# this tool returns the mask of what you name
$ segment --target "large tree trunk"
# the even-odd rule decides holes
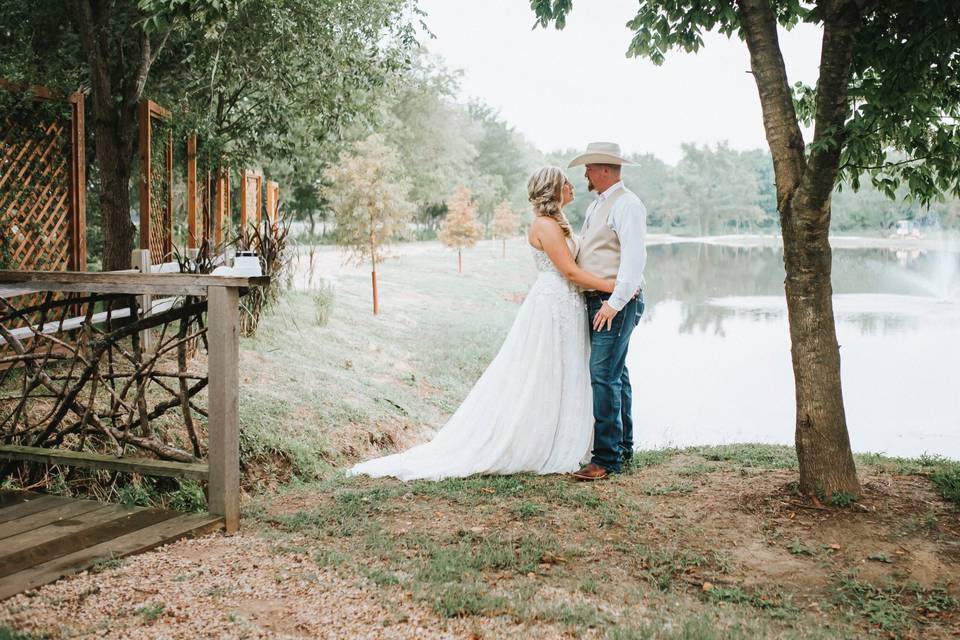
[[[797,211],[798,202],[786,206],[781,216],[784,223],[783,240],[786,275],[785,286],[790,331],[792,362],[795,380],[796,417],[795,443],[800,469],[800,490],[806,495],[829,498],[838,492],[858,496],[860,492],[846,424],[840,373],[840,357],[832,305],[831,264],[832,255],[826,228],[819,229],[817,224],[807,226],[805,222],[823,216],[821,211]]]
[[[155,51],[146,32],[139,25],[139,58],[125,61],[124,56],[112,50],[106,28],[111,19],[111,3],[104,0],[75,0],[75,13],[78,33],[86,56],[90,75],[92,109],[90,114],[94,129],[97,163],[100,170],[100,201],[103,231],[103,270],[129,269],[136,228],[130,218],[129,186],[135,149],[137,112],[150,67],[170,32],[165,36]]]
[[[94,130],[98,165],[100,170],[100,202],[102,217],[103,239],[102,255],[104,271],[126,269],[130,267],[131,251],[134,245],[136,228],[131,219],[129,189],[133,152],[132,143],[117,139],[117,126],[111,122],[113,113],[95,114],[95,125]]]
[[[751,56],[751,66],[761,99],[766,135],[774,163],[778,204],[784,244],[785,284],[796,395],[796,447],[800,470],[800,489],[805,495],[829,498],[840,492],[859,497],[860,489],[850,445],[843,404],[839,352],[832,306],[830,228],[830,199],[839,168],[841,142],[837,141],[847,113],[847,91],[859,6],[852,0],[837,0],[826,5],[814,142],[823,142],[828,135],[836,141],[829,145],[821,144],[807,159],[779,45],[776,20],[768,0],[742,0],[739,4],[742,26]]]

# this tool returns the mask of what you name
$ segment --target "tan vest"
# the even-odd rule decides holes
[[[597,276],[607,279],[615,279],[619,271],[621,250],[619,238],[614,231],[609,228],[608,221],[614,204],[618,199],[626,194],[626,188],[620,188],[603,202],[599,207],[594,209],[584,222],[581,234],[581,242],[577,262],[581,268]]]

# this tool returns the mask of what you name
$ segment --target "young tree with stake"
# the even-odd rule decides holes
[[[349,257],[358,265],[369,260],[372,268],[371,277],[374,315],[380,313],[377,282],[377,265],[384,259],[386,244],[401,234],[414,213],[414,205],[407,200],[411,184],[402,175],[398,154],[377,135],[371,135],[340,154],[338,162],[324,170],[324,177],[328,185],[322,189],[334,212],[336,223],[336,237],[339,243],[347,249]]]
[[[480,227],[477,218],[477,206],[473,202],[470,190],[462,186],[458,186],[448,204],[448,213],[444,220],[438,236],[442,243],[449,247],[457,249],[458,257],[458,272],[462,274],[462,248],[474,246],[481,236]]]
[[[519,224],[519,219],[517,215],[510,206],[508,202],[502,202],[495,208],[492,224],[492,233],[495,238],[501,238],[502,242],[502,257],[505,257],[506,245],[506,240],[512,236],[516,235]]]

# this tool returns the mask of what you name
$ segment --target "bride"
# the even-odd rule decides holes
[[[559,473],[576,471],[590,451],[593,433],[592,395],[589,371],[589,333],[585,302],[578,286],[611,293],[615,281],[602,279],[583,270],[574,262],[579,245],[562,210],[574,199],[574,188],[559,167],[544,167],[534,173],[528,181],[528,195],[535,214],[528,236],[538,274],[498,354],[469,393],[463,403],[431,441],[400,453],[363,462],[348,470],[350,475],[391,476],[404,480],[463,477],[475,474]]]

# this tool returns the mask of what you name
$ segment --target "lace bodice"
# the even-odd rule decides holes
[[[532,250],[536,267],[539,272],[548,272],[559,273],[556,267],[546,252],[531,245]],[[572,255],[576,256],[579,243],[579,237],[573,236],[567,239],[567,243]]]

